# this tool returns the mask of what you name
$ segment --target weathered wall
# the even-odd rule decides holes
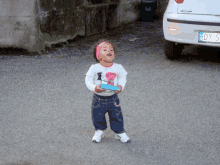
[[[42,33],[41,35],[42,35],[43,40],[45,40],[45,44],[50,47],[52,45],[50,44],[55,44],[61,42],[65,42],[69,39],[73,39],[78,35],[85,35],[85,10],[79,7],[83,2],[82,0],[80,1],[72,0],[74,1],[64,0],[40,0],[40,12],[42,16],[42,19],[40,25],[40,29]]]
[[[1,21],[0,28],[0,47],[15,47],[27,49],[30,51],[38,51],[39,49],[38,36],[38,32],[36,18],[36,1],[38,0],[1,0],[0,3],[0,23]]]
[[[121,24],[132,22],[138,19],[139,19],[140,15],[140,10],[138,8],[139,4],[140,6],[141,0],[120,0],[120,3],[118,7],[118,13],[119,15],[118,16],[120,21],[120,25]]]
[[[140,5],[142,0],[120,0],[120,3],[118,7],[118,14],[117,12],[120,22],[119,24],[129,23],[137,20],[140,19],[140,11],[141,13]],[[162,19],[168,3],[170,1],[168,0],[156,0],[157,2],[157,8],[155,12],[155,18],[160,19]]]
[[[52,44],[63,42],[69,39],[74,39],[77,35],[88,36],[102,32],[112,28],[118,27],[122,24],[129,23],[138,20],[140,17],[140,8],[141,0],[102,0],[105,5],[103,6],[98,5],[89,9],[85,9],[85,0],[71,0],[73,1],[65,0],[0,0],[0,20],[2,23],[0,26],[0,47],[6,47],[11,46],[25,48],[31,51],[44,50],[44,45],[50,46]],[[156,15],[158,18],[162,18],[169,0],[158,0],[158,7],[156,11]]]
[[[107,6],[99,7],[99,5],[93,8],[93,7],[88,10],[85,12],[87,17],[86,20],[86,32],[87,36],[91,35],[96,34],[102,31],[108,30],[108,28],[113,28],[119,26],[123,24],[129,23],[140,19],[141,7],[141,1],[143,0],[102,0],[102,3],[114,2],[115,1],[120,2],[116,5],[111,5]],[[156,0],[157,2],[157,8],[155,14],[155,18],[160,19],[162,19],[167,6],[169,0]],[[105,22],[103,19],[103,24],[101,20],[104,16],[106,20]],[[88,0],[84,1],[88,3]]]
[[[162,19],[165,11],[167,7],[169,0],[157,0],[157,9],[155,13],[155,17],[161,19]]]

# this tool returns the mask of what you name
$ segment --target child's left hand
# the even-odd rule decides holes
[[[117,94],[118,94],[122,91],[120,86],[117,86],[120,88],[116,91],[114,92]]]
[[[121,89],[119,89],[114,93],[119,94],[121,91]]]

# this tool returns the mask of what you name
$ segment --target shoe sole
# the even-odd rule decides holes
[[[100,139],[100,142],[95,141],[97,140],[91,140],[95,143],[100,143],[101,141]],[[101,137],[101,140],[104,136],[104,133]]]
[[[115,135],[115,138],[119,140],[123,143],[129,143],[130,141],[130,140],[129,138],[127,142],[122,142],[120,137],[117,135]]]

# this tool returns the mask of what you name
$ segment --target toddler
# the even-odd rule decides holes
[[[88,89],[94,92],[92,104],[92,114],[93,124],[95,128],[95,133],[92,139],[93,142],[100,142],[104,135],[103,131],[107,129],[107,125],[105,115],[108,111],[110,122],[111,129],[116,133],[115,138],[120,140],[122,142],[129,142],[130,138],[126,134],[124,128],[123,120],[123,116],[121,110],[120,103],[118,95],[124,88],[126,83],[126,77],[127,73],[121,64],[114,63],[115,58],[116,46],[106,39],[101,42],[97,42],[99,43],[94,47],[93,51],[93,55],[96,60],[99,64],[93,64],[90,68],[86,74],[85,82]],[[119,87],[119,90],[102,89],[100,84],[106,84]]]

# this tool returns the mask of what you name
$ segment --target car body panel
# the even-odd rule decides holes
[[[219,11],[214,10],[216,11],[211,12],[208,9],[203,13],[198,10],[194,8],[191,10],[198,13],[196,14],[178,13],[177,10],[181,4],[177,4],[174,0],[170,0],[166,10],[164,14],[163,21],[163,31],[165,40],[171,41],[179,43],[190,44],[201,45],[205,46],[220,47],[220,43],[204,42],[199,42],[199,32],[220,33],[220,16],[218,16]],[[206,2],[208,3],[212,1],[213,6],[220,6],[220,1],[218,0],[211,0]],[[195,0],[186,0],[182,3],[190,4],[189,1],[194,1],[195,3]],[[194,5],[195,6],[197,5],[193,2],[190,6]],[[216,15],[212,15],[209,13],[216,13]],[[184,9],[190,9],[185,7]],[[175,33],[171,31],[171,30],[175,31]],[[175,13],[175,9],[176,7],[176,11]],[[216,4],[219,3],[219,5]],[[200,0],[203,1],[205,0]]]
[[[167,12],[172,13],[177,13],[178,5],[175,1],[176,0],[170,0],[167,6],[165,13]]]
[[[219,0],[188,0],[184,0],[184,2],[180,4],[178,4],[178,13],[181,14],[187,13],[188,14],[206,15],[220,15],[219,5],[217,5],[217,4]]]

